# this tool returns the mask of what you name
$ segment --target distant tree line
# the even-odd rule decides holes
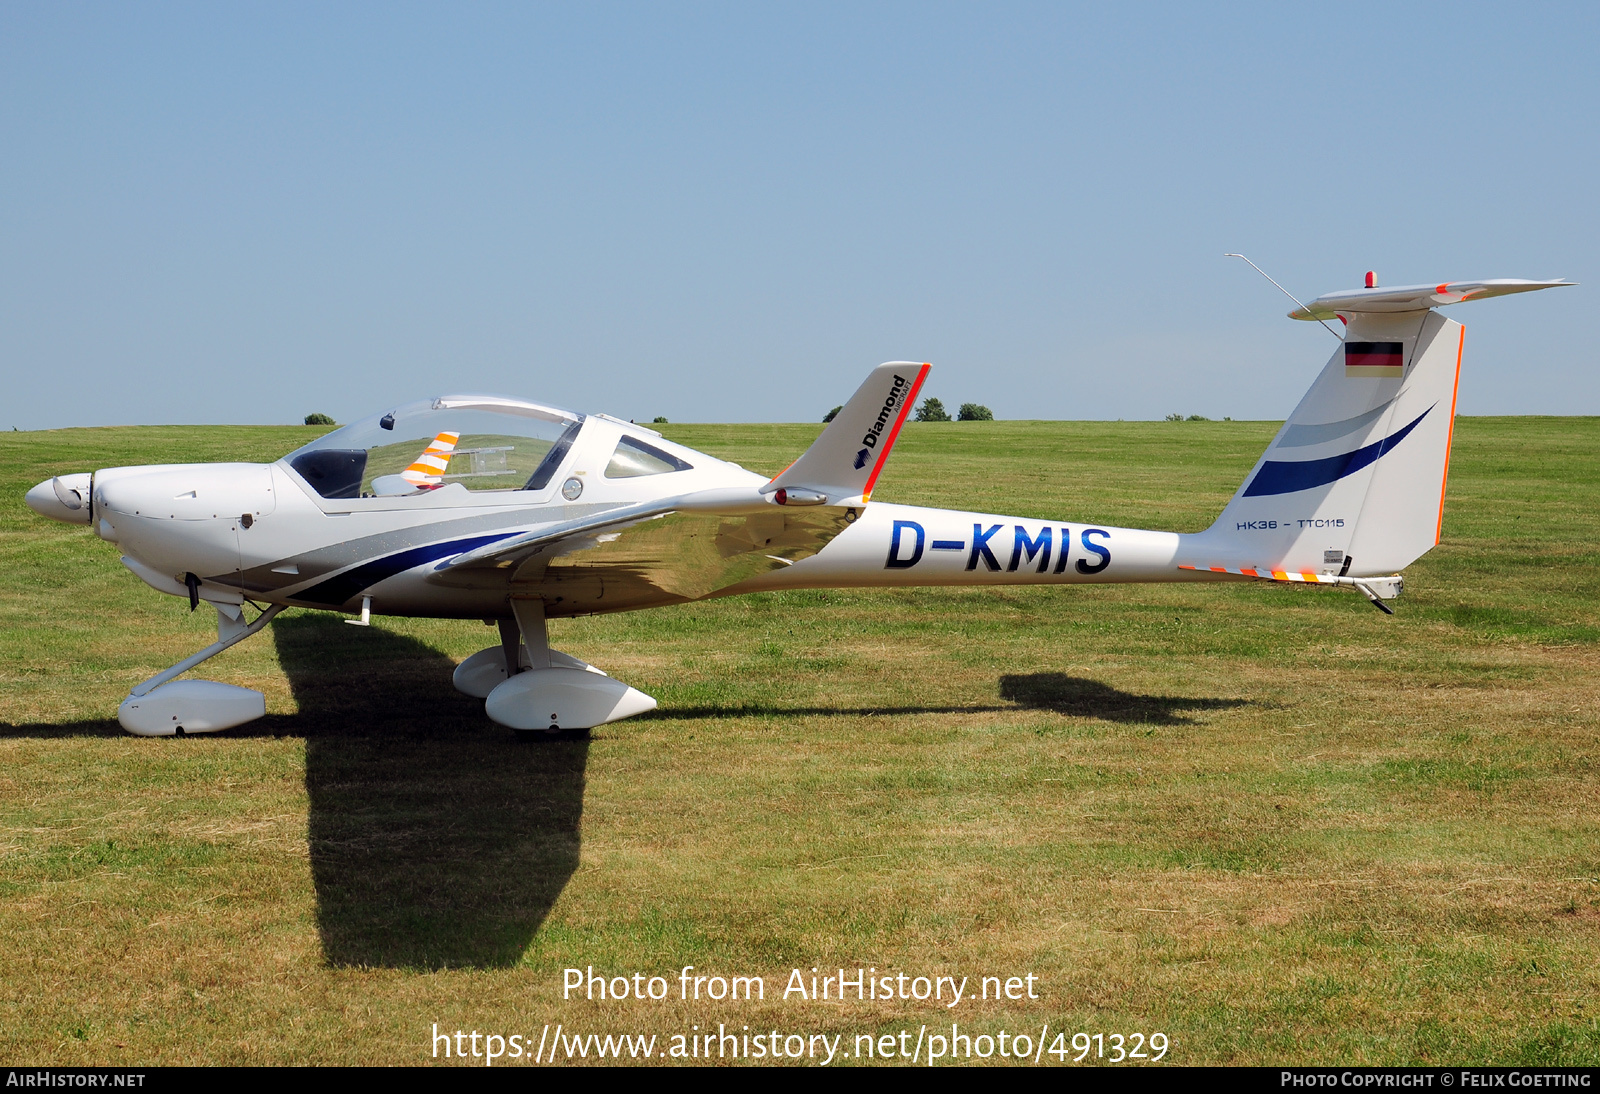
[[[939,398],[928,397],[916,411],[915,420],[923,422],[947,422],[953,420]],[[984,405],[969,402],[961,404],[955,419],[959,421],[994,421],[992,410]]]
[[[953,420],[940,399],[929,396],[915,412],[915,420],[921,422],[948,422]],[[955,420],[960,421],[994,421],[993,413],[987,406],[969,402],[961,405]],[[821,419],[825,423],[831,423],[843,408],[842,405],[833,408]]]

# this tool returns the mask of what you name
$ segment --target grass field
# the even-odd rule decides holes
[[[1600,458],[1600,418],[1461,419],[1441,545],[1412,568],[1393,619],[1339,591],[1251,586],[793,592],[552,624],[552,641],[661,699],[660,711],[565,742],[521,745],[448,684],[452,664],[495,640],[482,624],[379,619],[370,630],[295,611],[199,672],[266,692],[267,718],[214,737],[145,740],[121,733],[114,710],[131,685],[209,642],[214,620],[143,586],[86,530],[34,518],[20,495],[49,474],[130,463],[275,458],[320,431],[301,428],[131,428],[0,434],[0,1057],[9,1063],[414,1063],[432,1060],[431,1027],[534,1036],[547,1022],[580,1033],[683,1033],[695,1026],[854,1036],[960,1022],[967,1031],[1165,1032],[1171,1063],[1600,1063]],[[1208,525],[1272,434],[1271,423],[1009,423],[909,426],[876,492],[883,499],[1186,531]],[[1035,974],[1042,999],[960,1004],[781,1000],[793,967],[970,976]],[[562,969],[588,965],[618,975],[763,974],[765,1003],[562,1001]],[[782,468],[818,426],[670,426],[671,438],[767,473]]]

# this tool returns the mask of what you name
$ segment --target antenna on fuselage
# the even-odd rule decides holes
[[[1297,298],[1247,257],[1238,253],[1226,253],[1223,257],[1235,257],[1239,258],[1247,263],[1293,301],[1302,310],[1306,310],[1306,306],[1300,302]],[[1340,334],[1328,325],[1325,320],[1318,319],[1317,321],[1342,343],[1344,340]]]

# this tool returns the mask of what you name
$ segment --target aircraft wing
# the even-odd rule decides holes
[[[584,614],[691,601],[815,554],[859,515],[859,508],[824,505],[800,507],[776,505],[752,490],[713,490],[618,508],[578,520],[546,526],[445,560],[428,576],[431,583],[463,588],[504,588],[509,595],[544,599],[548,616]]]

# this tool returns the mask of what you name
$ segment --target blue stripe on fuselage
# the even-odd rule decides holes
[[[485,544],[508,538],[519,533],[506,532],[449,541],[413,548],[361,564],[292,596],[295,600],[335,607],[345,603],[368,588],[390,577],[421,565],[459,554]]]

